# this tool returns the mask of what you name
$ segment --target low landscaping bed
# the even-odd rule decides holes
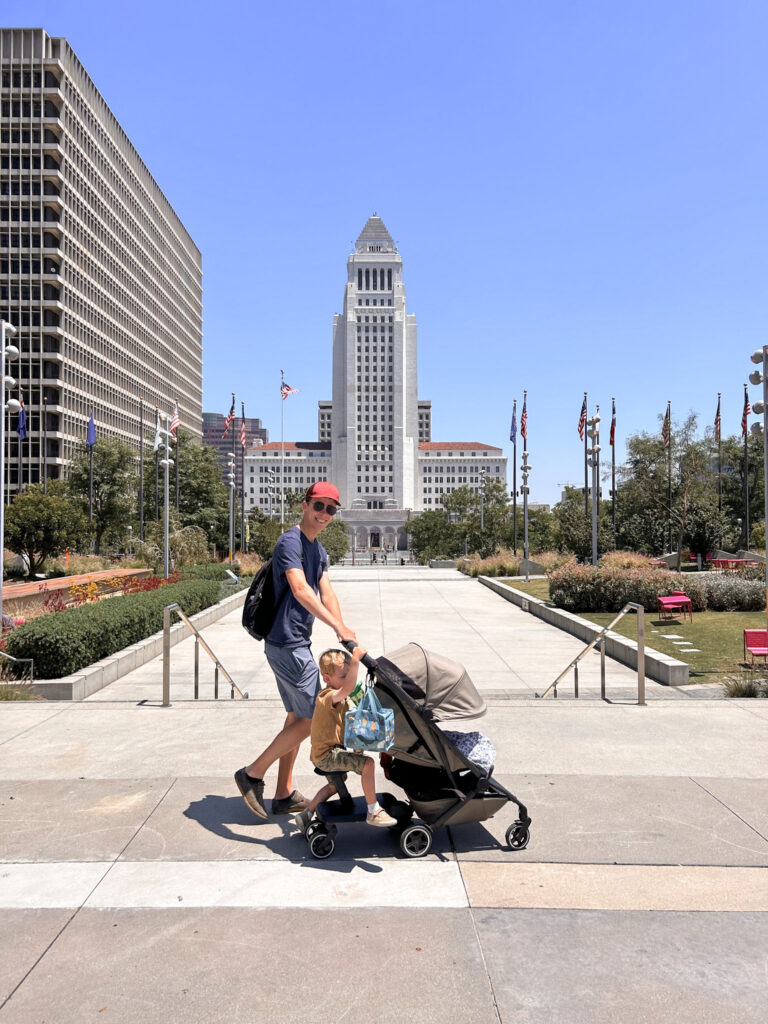
[[[14,630],[6,639],[8,653],[14,658],[33,658],[35,678],[57,679],[66,676],[150,636],[163,628],[163,607],[176,602],[189,617],[218,602],[222,592],[222,584],[219,579],[190,579],[162,586],[150,592],[130,594],[43,615]]]

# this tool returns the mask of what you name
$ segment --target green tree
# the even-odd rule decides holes
[[[131,520],[134,507],[136,456],[134,449],[120,439],[104,437],[98,440],[93,449],[93,532],[95,552],[100,553],[103,541],[122,541],[127,523]],[[76,448],[70,468],[68,482],[71,495],[87,513],[89,505],[90,456],[82,440]]]
[[[593,547],[592,530],[592,515],[585,512],[583,492],[573,487],[566,487],[564,498],[554,507],[552,514],[552,536],[558,550],[572,552],[583,561],[591,560]],[[610,519],[610,505],[602,501],[598,519],[597,546],[597,557],[614,548]]]
[[[703,563],[706,559],[707,554],[718,548],[720,544],[720,540],[728,529],[728,521],[726,516],[718,510],[717,501],[710,498],[693,505],[689,510],[683,539],[688,545],[692,552],[701,556]]]
[[[463,532],[457,526],[449,521],[448,514],[442,510],[429,510],[412,517],[405,525],[409,538],[409,547],[421,563],[437,558],[457,558],[464,550]]]
[[[336,518],[322,532],[319,539],[328,554],[330,565],[341,561],[346,554],[349,547],[349,538],[347,528],[343,521]]]
[[[279,521],[272,519],[258,507],[254,506],[250,511],[248,518],[249,530],[249,550],[256,553],[264,560],[271,557],[274,546],[281,533],[281,527]]]
[[[68,547],[74,550],[81,550],[86,547],[90,536],[89,522],[79,503],[70,496],[66,485],[63,481],[53,480],[48,482],[48,493],[44,495],[41,484],[29,485],[15,496],[5,515],[5,544],[10,550],[25,557],[31,577],[38,572],[47,559],[59,555]]]
[[[750,527],[764,518],[763,449],[763,438],[750,433],[747,437],[747,457],[745,462],[744,437],[735,435],[722,439],[721,447],[722,457],[722,504],[730,525],[741,533],[731,541],[733,548],[746,548],[745,479],[749,485],[749,515]],[[717,463],[715,454],[713,460],[716,480]]]

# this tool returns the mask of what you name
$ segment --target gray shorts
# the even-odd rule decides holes
[[[274,674],[280,695],[286,711],[294,713],[297,718],[312,719],[316,696],[322,687],[318,667],[312,656],[308,646],[294,647],[280,647],[265,642],[265,652],[267,660]]]
[[[342,747],[334,747],[320,761],[315,764],[316,768],[325,773],[336,772],[343,772],[346,780],[346,773],[350,771],[362,776],[363,767],[367,759],[365,754],[352,751]]]

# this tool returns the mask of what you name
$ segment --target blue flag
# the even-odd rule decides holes
[[[86,440],[86,448],[89,449],[95,445],[96,441],[96,434],[93,411],[91,411],[87,429]]]
[[[23,440],[27,437],[26,414],[24,405],[23,396],[20,401],[20,408],[18,417],[17,430],[19,440]]]
[[[517,426],[516,425],[516,413],[513,408],[510,431],[510,441],[516,443]]]

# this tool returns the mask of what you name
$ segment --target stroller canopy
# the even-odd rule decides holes
[[[486,704],[462,665],[444,656],[427,651],[415,642],[383,655],[417,684],[425,693],[424,706],[432,711],[436,719],[443,721],[454,719],[469,719],[481,717],[486,711]]]

